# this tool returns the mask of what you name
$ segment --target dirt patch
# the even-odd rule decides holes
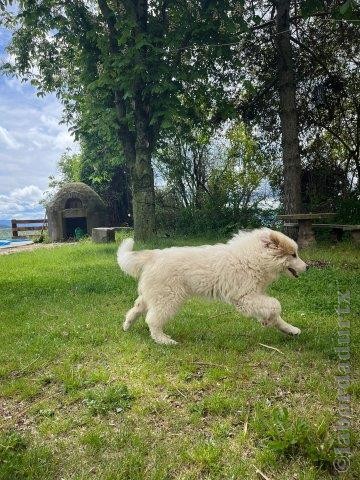
[[[306,262],[308,266],[316,268],[321,269],[327,268],[331,266],[331,264],[329,261],[319,260],[310,260]]]
[[[4,399],[0,401],[0,419],[1,417],[0,430],[11,428],[15,428],[21,430],[29,429],[34,422],[26,415],[27,411],[30,407],[25,402],[21,401],[13,402],[9,402]]]

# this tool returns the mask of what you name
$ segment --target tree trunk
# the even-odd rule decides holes
[[[278,88],[280,100],[280,115],[282,138],[283,175],[284,183],[284,209],[287,214],[301,212],[302,207],[301,200],[301,163],[300,159],[298,117],[296,107],[296,100],[295,96],[296,92],[294,66],[292,56],[292,47],[290,41],[290,34],[289,30],[290,22],[290,0],[278,0],[277,5],[277,14],[276,23],[277,29],[276,36],[276,40],[278,63]]]
[[[151,163],[151,153],[147,144],[147,139],[137,133],[136,155],[135,162],[132,169],[132,184],[133,206],[134,228],[134,235],[136,240],[144,241],[149,239],[155,235],[155,206],[154,183],[154,175]]]
[[[151,161],[151,153],[154,146],[154,140],[151,133],[148,103],[144,101],[145,84],[139,73],[139,77],[134,86],[134,101],[135,133],[127,127],[127,116],[129,112],[124,97],[124,91],[116,89],[114,93],[114,101],[118,122],[119,139],[122,145],[127,167],[131,170],[134,228],[134,235],[137,240],[147,240],[155,234],[155,211],[154,176]],[[115,56],[119,54],[118,35],[116,21],[116,16],[114,12],[109,6],[106,0],[98,0],[98,5],[107,24],[109,35],[109,53]],[[147,0],[137,0],[126,5],[131,10],[135,26],[136,35],[145,35],[147,31],[147,23],[148,7]],[[139,66],[145,66],[146,52],[144,47],[138,51],[136,61]]]
[[[151,155],[154,148],[154,140],[150,123],[150,109],[148,100],[146,94],[146,81],[143,77],[144,73],[139,75],[134,85],[134,106],[135,128],[135,162],[132,169],[133,203],[134,227],[134,235],[136,240],[144,241],[149,239],[155,235],[155,208],[154,175],[151,160]],[[148,4],[147,0],[138,0],[134,2],[135,8],[135,38],[143,36],[147,34]],[[147,49],[144,45],[138,52],[135,58],[135,62],[146,71],[147,57]]]
[[[132,201],[130,183],[130,175],[129,170],[125,164],[119,166],[115,169],[108,188],[104,196],[109,208],[109,226],[133,226]]]

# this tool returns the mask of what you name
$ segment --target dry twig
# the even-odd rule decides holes
[[[284,355],[285,355],[284,353],[277,348],[275,347],[270,346],[265,344],[260,343],[258,344],[266,348],[276,351],[281,354]]]

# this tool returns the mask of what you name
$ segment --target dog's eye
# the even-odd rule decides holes
[[[296,255],[298,254],[294,253],[293,252],[292,257],[296,258],[298,256]]]

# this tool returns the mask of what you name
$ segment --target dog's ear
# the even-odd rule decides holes
[[[274,249],[278,248],[280,242],[278,237],[277,232],[273,231],[269,229],[265,229],[261,231],[260,239],[262,243],[266,248],[270,248]]]
[[[294,247],[290,239],[280,232],[278,232],[271,230],[266,230],[262,232],[262,233],[260,238],[265,247],[270,249],[276,252],[281,255],[288,255],[294,253]]]
[[[281,233],[274,231],[271,230],[269,235],[271,243],[272,248],[281,249],[283,245],[284,241],[284,235],[281,234]]]

